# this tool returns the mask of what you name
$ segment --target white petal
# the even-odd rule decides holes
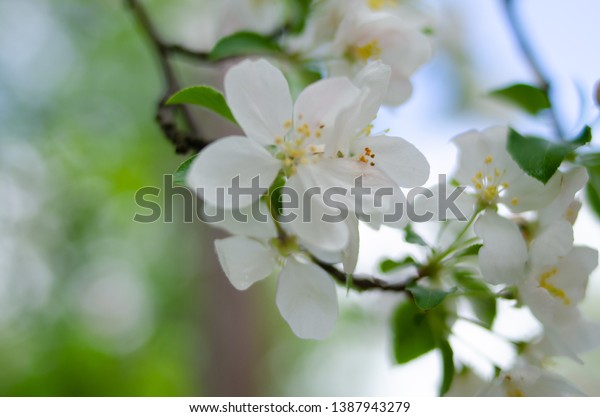
[[[260,188],[268,188],[272,183],[281,167],[281,163],[254,141],[244,137],[236,136],[230,136],[216,141],[203,149],[193,162],[187,175],[186,181],[189,186],[211,206],[229,208],[238,206],[237,202],[233,201],[228,191],[232,188],[234,178],[239,177],[240,187],[247,188],[252,185],[252,179],[257,177]],[[260,195],[241,195],[239,203],[240,207],[246,206],[257,200]]]
[[[359,250],[360,245],[359,228],[359,223],[354,215],[350,215],[347,221],[347,225],[349,230],[349,241],[348,246],[344,249],[343,254],[343,264],[344,272],[351,275],[354,271],[358,262]]]
[[[224,239],[215,240],[215,246],[219,261],[226,275],[234,287],[239,290],[244,290],[250,287],[254,283],[265,278],[271,274],[275,265],[272,251],[258,242],[248,238],[239,236],[235,236]]]
[[[356,76],[353,81],[356,86],[363,90],[367,90],[367,94],[361,102],[359,114],[356,121],[356,125],[363,128],[369,125],[376,116],[383,101],[388,91],[391,72],[391,68],[380,61],[375,61],[367,64]]]
[[[531,243],[530,250],[530,266],[533,271],[539,271],[544,268],[557,263],[558,259],[568,254],[571,250],[573,246],[573,229],[570,223],[564,220],[558,220],[553,223],[543,230],[541,234]]]
[[[509,187],[502,196],[499,201],[504,204],[513,212],[518,213],[539,209],[545,207],[553,201],[558,195],[560,191],[560,185],[562,181],[562,174],[558,172],[545,184],[529,176],[519,168],[519,175],[511,178]]]
[[[353,146],[356,154],[363,153],[365,148],[369,148],[375,156],[372,160],[376,168],[380,169],[386,174],[397,184],[401,187],[414,187],[423,185],[428,180],[430,169],[429,164],[423,154],[413,145],[407,141],[398,137],[380,136],[362,138],[356,141]]]
[[[277,137],[283,138],[288,129],[283,126],[292,116],[292,101],[288,84],[282,72],[264,59],[254,61],[246,60],[230,69],[225,76],[225,92],[228,103],[234,116],[248,137],[255,140],[264,145],[273,144]]]
[[[546,326],[544,332],[544,337],[539,344],[540,349],[543,349],[549,356],[566,356],[583,365],[583,362],[578,355],[595,349],[600,346],[600,324],[586,321],[577,315],[569,322],[562,326]]]
[[[336,77],[318,81],[308,86],[299,96],[294,106],[294,123],[296,128],[306,123],[310,130],[311,135],[305,143],[318,142],[335,147],[335,141],[339,135],[339,130],[346,127],[338,125],[338,118],[344,110],[352,106],[358,106],[361,92],[347,77]],[[320,130],[319,138],[314,134]],[[336,148],[333,153],[337,152]]]
[[[338,315],[337,294],[334,282],[328,274],[314,264],[307,264],[301,263],[293,258],[289,258],[280,275],[277,288],[276,303],[283,317],[290,326],[292,330],[298,337],[308,339],[324,339],[333,331]]]
[[[565,173],[562,178],[559,195],[548,205],[539,211],[540,222],[542,226],[547,225],[556,220],[562,217],[567,217],[572,218],[573,216],[567,216],[569,208],[575,197],[575,194],[584,187],[587,182],[589,177],[585,168],[581,167],[577,167]]]
[[[324,192],[334,186],[339,186],[341,192],[349,189],[351,183],[337,183],[335,178],[331,176],[329,171],[321,164],[299,166],[296,174],[288,180],[287,186],[299,194],[299,204],[295,207],[283,206],[284,216],[282,220],[289,229],[307,243],[324,251],[338,252],[344,249],[348,243],[349,233],[343,218],[328,221],[324,220],[323,216],[335,216],[343,213],[331,205],[326,205],[323,198]],[[345,196],[337,196],[333,199],[348,212],[349,202],[348,191]],[[317,194],[313,195],[306,190],[316,190]]]
[[[264,202],[260,200],[250,205],[240,208],[236,210],[211,207],[205,204],[204,211],[210,215],[210,219],[201,219],[214,227],[224,230],[233,235],[239,235],[258,239],[262,241],[266,241],[277,236],[276,227],[268,208]]]
[[[526,244],[516,224],[492,211],[487,211],[477,219],[474,228],[475,232],[483,241],[483,246],[479,253],[479,262],[484,279],[493,284],[513,284],[524,277],[524,270],[528,257]]]

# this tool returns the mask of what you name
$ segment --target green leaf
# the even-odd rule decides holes
[[[279,46],[274,40],[260,34],[253,32],[241,31],[220,39],[214,46],[209,55],[209,60],[216,61],[237,56],[268,54],[274,54],[282,52]]]
[[[483,245],[481,244],[474,244],[461,251],[459,251],[456,255],[457,259],[458,258],[469,256],[474,256],[478,255],[479,252]]]
[[[592,138],[592,131],[591,127],[586,125],[578,136],[569,142],[576,148],[585,145],[591,142]]]
[[[449,390],[452,384],[455,375],[454,356],[452,348],[447,340],[443,340],[438,343],[438,348],[441,354],[443,374],[442,381],[440,388],[440,396],[445,395]]]
[[[380,269],[382,273],[386,273],[391,271],[397,269],[412,265],[416,265],[416,261],[412,257],[408,256],[403,259],[399,261],[388,259],[383,260],[380,264]]]
[[[592,139],[586,127],[582,133],[574,141],[557,143],[551,142],[541,138],[530,136],[523,136],[511,128],[508,137],[507,150],[518,165],[529,175],[546,184],[558,169],[565,158],[569,156],[579,147],[587,143]]]
[[[528,113],[532,115],[537,115],[542,111],[551,107],[551,105],[546,92],[538,87],[526,84],[515,84],[510,86],[490,92],[491,96],[510,102]]]
[[[587,168],[589,179],[586,189],[586,196],[591,208],[600,219],[600,153],[592,153],[580,156],[580,162]]]
[[[490,329],[494,322],[497,312],[497,301],[494,294],[485,282],[474,277],[471,272],[463,270],[458,270],[454,272],[454,277],[457,283],[468,294],[464,297],[470,304],[474,314],[484,327]]]
[[[586,188],[586,197],[591,209],[595,213],[598,218],[600,218],[600,194],[598,190],[589,182]]]
[[[216,113],[230,121],[236,124],[237,123],[222,93],[215,89],[209,86],[194,86],[182,90],[176,93],[167,100],[167,105],[184,104],[191,104],[200,106],[208,109]]]
[[[289,28],[291,33],[297,33],[302,32],[305,26],[306,20],[309,13],[312,0],[291,0],[290,5],[290,14],[289,12],[290,19]]]
[[[197,155],[195,155],[185,160],[183,163],[181,163],[173,175],[173,185],[178,186],[185,186],[186,184],[185,180],[189,168]]]
[[[284,175],[280,173],[276,178],[269,189],[268,194],[270,201],[271,208],[272,212],[278,216],[282,214],[282,199],[281,201],[282,188],[286,183],[286,179]]]
[[[428,245],[417,233],[413,231],[412,227],[410,224],[404,229],[405,233],[405,238],[406,242],[423,246],[428,246]]]
[[[413,283],[407,287],[407,290],[413,295],[416,306],[423,310],[428,310],[436,307],[441,304],[448,295],[456,291],[456,288],[449,291],[438,289],[430,288],[418,285],[417,283]]]
[[[436,347],[435,339],[428,316],[431,312],[426,313],[420,310],[415,304],[410,301],[406,301],[399,305],[392,317],[392,328],[393,334],[394,354],[396,362],[400,364],[406,363],[432,350]]]

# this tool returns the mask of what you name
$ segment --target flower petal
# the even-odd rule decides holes
[[[305,143],[318,142],[335,147],[335,142],[338,138],[341,129],[346,128],[338,123],[338,118],[345,110],[352,106],[358,106],[358,101],[362,92],[346,77],[335,77],[318,81],[308,86],[299,96],[294,106],[294,123],[296,128],[306,124],[310,134]],[[337,152],[336,148],[333,153]]]
[[[530,250],[530,266],[532,271],[539,272],[544,268],[556,264],[558,260],[568,254],[573,247],[573,229],[570,223],[564,220],[557,220],[549,226],[531,243]]]
[[[202,220],[214,227],[224,230],[233,235],[239,235],[258,239],[262,241],[266,241],[277,236],[276,226],[266,204],[263,201],[259,200],[250,205],[234,209],[228,209],[212,207],[207,204],[204,205],[204,212],[209,215],[204,217]]]
[[[474,227],[475,232],[483,241],[483,246],[479,252],[479,263],[484,279],[492,284],[513,284],[524,278],[525,265],[528,259],[527,246],[516,224],[492,211],[486,211],[477,220]]]
[[[283,127],[292,116],[292,101],[288,84],[282,72],[264,59],[254,61],[246,60],[231,68],[227,73],[224,80],[226,98],[233,114],[247,136],[263,145],[273,144],[277,137],[284,137],[289,128]]]
[[[368,91],[363,99],[355,123],[360,128],[364,128],[370,124],[376,117],[380,107],[388,91],[391,72],[391,67],[380,61],[375,61],[367,64],[354,78],[353,83],[362,90]]]
[[[335,285],[330,276],[320,268],[313,264],[302,263],[293,258],[288,258],[279,278],[276,297],[276,303],[283,317],[290,326],[292,330],[298,337],[308,339],[324,339],[333,331],[338,315],[337,294]]]
[[[424,155],[413,145],[402,138],[386,136],[376,136],[372,137],[367,137],[356,140],[353,145],[354,151],[357,155],[363,153],[366,148],[369,148],[374,156],[372,160],[376,167],[382,171],[401,187],[414,187],[422,185],[426,182],[429,176],[430,169],[429,164]]]
[[[235,201],[228,192],[232,187],[235,178],[239,176],[239,186],[243,188],[251,187],[253,178],[258,178],[258,184],[261,189],[267,189],[272,183],[281,167],[281,163],[267,151],[255,142],[244,137],[236,136],[231,136],[213,142],[200,152],[193,162],[187,175],[186,182],[201,198],[211,206],[228,208],[237,207],[243,207],[250,204],[259,198],[258,190],[252,195],[241,195],[239,201]]]
[[[573,219],[577,213],[569,213],[569,209],[575,198],[575,194],[585,186],[589,178],[586,168],[581,167],[577,167],[563,174],[559,195],[551,203],[539,211],[540,221],[542,226],[547,225],[556,220],[563,217],[569,220]]]
[[[215,240],[215,247],[219,261],[226,275],[234,287],[239,290],[244,290],[250,287],[254,283],[265,278],[270,275],[273,271],[275,264],[272,251],[258,242],[249,238],[238,236],[234,236],[228,238]]]

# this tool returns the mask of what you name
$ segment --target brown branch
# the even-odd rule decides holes
[[[516,39],[518,45],[524,57],[531,69],[537,81],[537,85],[547,96],[551,89],[551,85],[545,72],[542,66],[537,59],[534,51],[523,28],[520,24],[514,0],[502,0],[509,24]],[[558,115],[551,105],[549,111],[550,119],[555,132],[560,140],[566,139],[564,131],[559,120]]]
[[[350,279],[350,287],[358,291],[374,290],[378,290],[396,292],[407,292],[407,287],[417,281],[430,275],[430,274],[426,267],[419,268],[417,275],[402,283],[391,284],[379,278],[363,275],[353,275],[351,280],[347,274],[340,270],[335,266],[319,260],[313,257],[313,262],[327,272],[338,282],[344,285],[348,285]]]
[[[175,71],[169,60],[171,52],[182,53],[186,50],[182,47],[166,44],[159,35],[145,9],[139,0],[125,0],[126,4],[132,11],[145,34],[153,47],[165,81],[165,92],[158,105],[155,119],[164,135],[174,146],[177,153],[184,154],[193,151],[198,152],[209,142],[201,136],[200,129],[196,124],[190,110],[184,105],[167,106],[166,102],[171,95],[180,90],[180,88]],[[176,120],[179,111],[182,115],[189,132],[184,131],[178,128]]]

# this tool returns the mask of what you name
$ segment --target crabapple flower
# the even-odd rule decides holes
[[[256,178],[260,189],[267,189],[279,174],[287,178],[286,186],[296,191],[302,200],[313,189],[323,190],[339,187],[349,191],[357,178],[362,177],[365,185],[375,188],[420,185],[427,179],[429,167],[424,157],[414,146],[400,138],[376,137],[362,137],[360,144],[363,148],[360,153],[342,152],[349,146],[347,134],[357,135],[348,127],[356,125],[347,122],[349,115],[359,121],[370,122],[380,104],[371,99],[385,91],[385,82],[380,82],[385,71],[373,71],[380,77],[365,77],[368,81],[360,88],[347,78],[341,77],[326,79],[313,84],[303,90],[293,106],[288,84],[281,72],[265,60],[245,61],[231,68],[225,76],[225,92],[228,104],[247,137],[231,136],[213,142],[196,157],[188,173],[187,182],[210,205],[232,208],[250,205],[259,198],[261,194],[245,195],[237,203],[229,196],[222,198],[237,178],[241,187],[250,188]],[[344,250],[348,245],[350,233],[346,222],[323,222],[323,216],[339,214],[337,209],[324,203],[322,194],[312,195],[307,205],[301,204],[291,208],[284,207],[284,215],[294,215],[285,226],[304,242],[325,251],[336,252]],[[354,210],[353,198],[346,197],[344,201],[348,210]]]
[[[484,242],[479,254],[479,263],[484,279],[493,284],[501,284],[516,285],[519,291],[519,298],[546,327],[561,328],[572,325],[580,319],[580,313],[577,306],[584,297],[590,274],[598,265],[598,251],[587,247],[573,246],[573,233],[572,226],[568,221],[559,219],[540,232],[531,242],[528,247],[524,238],[514,222],[488,210],[480,216],[475,225],[475,232]]]
[[[407,100],[412,93],[412,87],[409,78],[421,66],[431,58],[432,52],[432,44],[430,39],[418,28],[396,15],[382,12],[373,12],[369,9],[365,10],[358,7],[355,13],[347,13],[338,28],[332,46],[332,54],[335,59],[331,62],[330,71],[332,75],[350,75],[355,74],[369,62],[379,60],[391,67],[391,76],[390,83],[384,103],[391,105],[398,105]]]
[[[276,294],[276,303],[281,314],[293,331],[298,337],[310,339],[324,339],[332,332],[338,317],[337,293],[334,282],[328,274],[316,265],[305,262],[294,255],[283,256],[264,243],[254,239],[242,236],[234,236],[214,241],[220,264],[231,283],[237,290],[245,290],[255,283],[272,275],[279,275]]]
[[[557,374],[527,363],[516,365],[513,369],[503,373],[485,390],[480,395],[485,396],[531,397],[565,396],[586,396],[583,392],[561,376]]]
[[[459,155],[458,169],[454,177],[460,184],[468,185],[484,206],[499,204],[506,206],[510,211],[517,213],[542,208],[554,200],[559,193],[562,174],[558,172],[545,184],[527,175],[512,158],[506,149],[508,131],[508,127],[492,127],[480,132],[475,130],[468,131],[454,138],[453,142],[458,147]]]

